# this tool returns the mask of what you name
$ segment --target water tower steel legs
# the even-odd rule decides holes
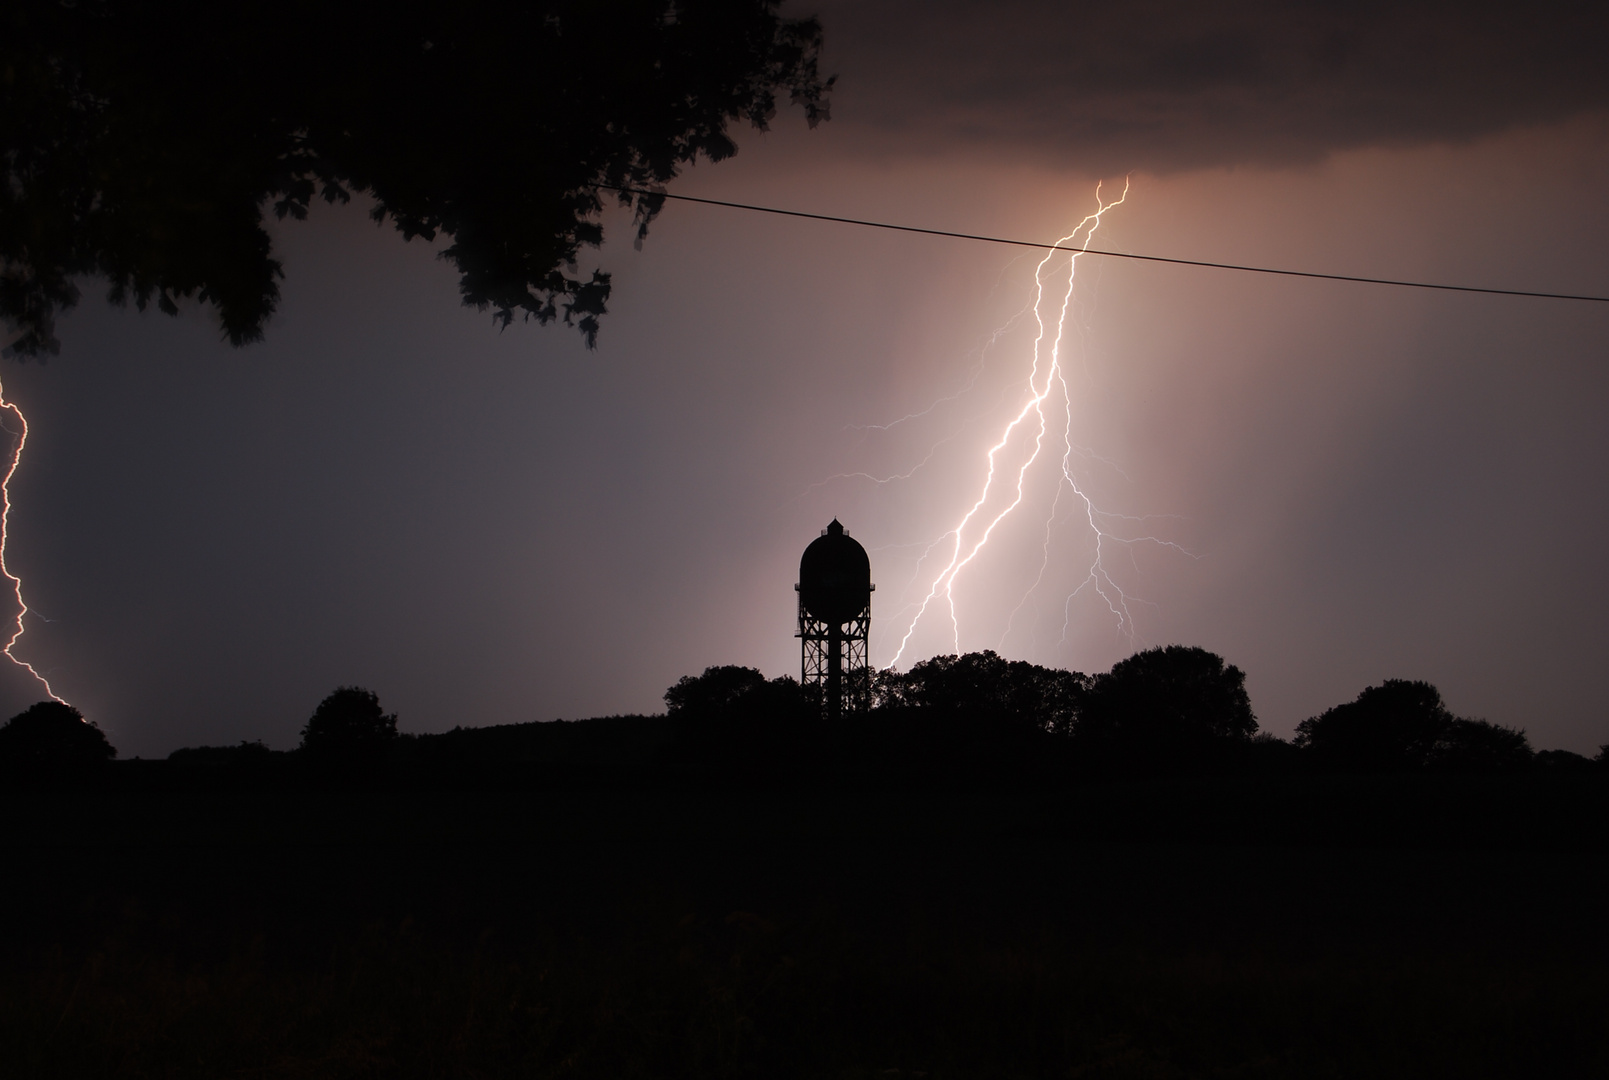
[[[831,624],[812,617],[800,603],[798,621],[802,650],[802,682],[807,687],[816,687],[820,695],[824,715],[835,720],[846,711],[864,711],[870,708],[870,681],[868,644],[870,623],[870,604],[851,621],[844,624]]]
[[[834,624],[829,626],[828,641],[828,668],[826,688],[826,701],[828,717],[833,720],[839,719],[842,713],[843,649],[843,635],[841,625]]]

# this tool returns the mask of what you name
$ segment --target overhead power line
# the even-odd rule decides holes
[[[1420,289],[1561,300],[1609,303],[1609,297],[1380,278],[1266,267],[1082,248],[1072,246],[897,224],[749,204],[598,183],[598,188],[642,196],[869,228],[1044,250],[1065,251],[1074,254],[1262,274]]]

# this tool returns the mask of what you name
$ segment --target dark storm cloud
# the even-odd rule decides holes
[[[952,148],[958,141],[1096,169],[1166,170],[1228,164],[1301,162],[1345,148],[1465,139],[1519,125],[1551,121],[1609,104],[1609,7],[1601,4],[1487,5],[1447,2],[1359,3],[1201,3],[1194,0],[1155,0],[1126,4],[1024,0],[984,3],[890,0],[829,3],[819,8],[827,33],[830,67],[841,75],[835,108],[840,125],[873,132],[879,144],[909,150]]]

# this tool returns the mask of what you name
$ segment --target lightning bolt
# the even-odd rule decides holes
[[[29,428],[23,413],[15,403],[5,400],[3,386],[0,386],[0,414],[9,412],[15,416],[21,430],[14,431],[0,422],[0,430],[15,436],[15,443],[0,481],[0,574],[9,584],[16,601],[17,611],[12,632],[0,652],[13,663],[25,670],[40,684],[51,699],[62,704],[67,704],[53,689],[47,679],[28,662],[17,657],[12,651],[25,632],[24,618],[31,612],[23,598],[21,579],[10,570],[6,562],[6,547],[9,534],[9,517],[11,510],[9,485],[18,467],[27,439]]]
[[[1146,519],[1114,514],[1100,510],[1079,482],[1073,466],[1075,457],[1100,460],[1072,440],[1072,396],[1062,363],[1062,348],[1075,287],[1079,254],[1087,250],[1106,213],[1125,202],[1130,187],[1126,179],[1121,196],[1106,203],[1097,184],[1096,209],[1056,243],[1062,247],[1076,244],[1080,250],[1067,255],[1067,281],[1053,320],[1046,316],[1047,307],[1058,306],[1047,282],[1047,270],[1064,252],[1050,251],[1037,263],[1032,311],[1037,327],[1023,405],[1006,424],[986,454],[987,471],[980,492],[956,525],[930,544],[917,564],[917,571],[935,549],[948,546],[948,559],[931,579],[921,603],[905,607],[900,614],[915,611],[889,666],[898,665],[920,621],[932,611],[941,609],[948,615],[954,652],[960,653],[959,621],[954,587],[961,574],[976,562],[999,526],[1024,502],[1027,475],[1043,453],[1049,431],[1046,403],[1059,387],[1064,417],[1060,474],[1045,530],[1039,574],[1007,621],[1006,634],[1031,595],[1042,585],[1050,562],[1051,540],[1064,496],[1070,496],[1095,539],[1094,552],[1083,579],[1064,601],[1062,639],[1065,643],[1073,599],[1087,588],[1097,593],[1116,620],[1119,632],[1132,640],[1136,632],[1131,604],[1135,602],[1115,581],[1107,568],[1108,547],[1156,544],[1190,554],[1172,542],[1152,535],[1119,535],[1123,532],[1137,532]],[[1015,463],[1014,483],[1008,478]]]

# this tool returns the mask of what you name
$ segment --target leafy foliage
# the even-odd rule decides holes
[[[1089,751],[1133,765],[1175,768],[1186,765],[1226,743],[1248,742],[1259,728],[1244,685],[1244,671],[1205,649],[1175,645],[1142,651],[1114,665],[1110,672],[1093,679],[1085,696],[1075,736]]]
[[[1080,699],[1090,680],[1080,672],[1047,668],[1022,661],[1007,661],[991,650],[982,652],[938,657],[917,663],[906,674],[891,670],[878,673],[874,683],[874,700],[878,706],[962,710],[991,714],[1013,725],[1063,733],[1071,732],[1078,714]]]
[[[302,731],[300,750],[310,758],[337,764],[356,764],[378,760],[398,737],[397,715],[384,713],[376,693],[359,687],[340,687],[322,701]]]
[[[700,676],[684,676],[663,695],[670,715],[696,711],[724,710],[738,703],[765,685],[766,677],[756,669],[734,665],[708,666]]]
[[[1422,681],[1387,680],[1381,685],[1368,687],[1352,702],[1336,706],[1318,716],[1306,719],[1297,726],[1295,744],[1335,764],[1353,768],[1389,770],[1423,764],[1428,760],[1438,737],[1452,719],[1435,687]]]
[[[1525,732],[1479,719],[1455,718],[1437,741],[1428,764],[1433,767],[1462,771],[1488,771],[1524,768],[1531,763],[1533,755]]]
[[[239,0],[228,4],[142,0],[13,0],[0,11],[0,316],[21,332],[9,349],[22,357],[56,353],[54,317],[80,299],[76,279],[97,275],[110,281],[110,300],[176,314],[178,301],[191,296],[216,308],[225,337],[236,346],[259,338],[276,305],[282,271],[261,218],[268,205],[278,217],[304,218],[314,198],[337,203],[365,193],[377,223],[390,222],[406,239],[446,236],[464,302],[506,325],[517,316],[544,324],[562,316],[594,344],[611,286],[608,273],[575,271],[580,247],[601,244],[604,193],[636,211],[639,242],[664,200],[618,189],[657,189],[700,157],[716,162],[736,152],[729,122],[767,127],[780,92],[802,107],[811,126],[829,115],[816,62],[822,35],[816,21],[781,19],[777,0],[519,0]]]
[[[1575,752],[1559,749],[1548,749],[1534,752],[1532,762],[1541,768],[1552,771],[1590,772],[1594,767],[1594,760]]]
[[[1294,742],[1328,767],[1348,770],[1389,772],[1437,767],[1468,771],[1515,768],[1530,764],[1532,753],[1524,732],[1478,720],[1458,718],[1447,710],[1436,687],[1422,681],[1386,680],[1383,684],[1366,688],[1354,701],[1336,706],[1298,724]]]
[[[797,719],[805,710],[805,699],[798,681],[786,676],[769,681],[758,669],[732,665],[708,667],[700,676],[684,676],[663,695],[671,717],[718,717],[738,714],[763,719]]]
[[[45,779],[78,773],[115,758],[117,753],[97,724],[85,719],[77,708],[49,699],[37,703],[0,726],[0,772],[25,779]]]

